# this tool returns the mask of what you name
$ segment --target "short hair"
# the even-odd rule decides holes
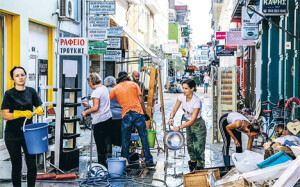
[[[105,78],[103,83],[104,83],[105,86],[111,86],[116,85],[116,80],[113,76],[109,76]]]
[[[92,85],[96,85],[101,83],[102,81],[101,76],[100,78],[99,74],[95,73],[90,73],[87,79],[88,82],[91,82]]]
[[[137,71],[135,69],[132,73],[133,76],[135,73],[141,74]]]
[[[13,79],[13,74],[16,69],[22,69],[24,71],[25,75],[27,75],[26,71],[23,67],[19,66],[15,66],[15,67],[11,69],[10,74],[12,81]]]
[[[128,76],[128,73],[126,71],[122,71],[118,73],[118,77],[122,77],[124,75]]]
[[[187,79],[189,80],[185,80],[181,83],[183,84],[181,85],[186,84],[188,85],[190,89],[194,88],[194,90],[192,91],[196,92],[197,91],[196,86],[196,82],[192,79]]]

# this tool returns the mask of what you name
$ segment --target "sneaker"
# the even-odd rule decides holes
[[[146,167],[155,167],[157,165],[155,163],[151,162],[147,163],[146,162]]]

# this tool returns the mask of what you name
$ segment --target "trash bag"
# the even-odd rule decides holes
[[[232,159],[238,171],[243,172],[247,172],[252,171],[258,168],[257,164],[258,164],[264,161],[264,157],[263,155],[252,151],[247,150],[242,153],[233,153],[232,155]]]

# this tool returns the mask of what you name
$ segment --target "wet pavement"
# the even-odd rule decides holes
[[[120,182],[111,182],[111,186],[173,186],[183,186],[182,181],[182,175],[183,175],[189,172],[188,166],[189,156],[187,152],[186,146],[179,150],[175,151],[169,150],[169,154],[167,158],[164,150],[158,150],[156,144],[154,149],[150,149],[156,163],[156,168],[136,169],[128,171],[128,176],[132,177],[130,181]],[[207,131],[207,135],[205,155],[205,168],[223,166],[222,149],[222,142],[213,144],[211,144],[212,136],[211,138],[212,123],[211,114],[212,110],[210,94],[203,94],[203,88],[198,88],[197,94],[201,99],[203,103],[202,116],[206,123]],[[79,174],[79,179],[83,179],[87,177],[89,158],[90,160],[90,131],[86,130],[86,131],[81,130],[82,135],[78,140],[78,146],[81,147],[79,171],[73,170]],[[162,122],[162,115],[160,112],[160,103],[155,108],[154,119],[157,123],[157,136],[160,148],[164,148],[163,139],[164,136]],[[168,93],[164,93],[164,99],[166,122],[167,123],[169,116],[179,94]],[[79,183],[45,183],[37,182],[37,186],[79,186]],[[183,112],[181,107],[174,118],[174,125],[180,125]],[[93,146],[93,161],[97,162],[95,143]],[[11,186],[11,183],[1,183],[1,186]],[[141,152],[141,149],[137,147],[137,152]],[[234,146],[231,147],[230,151],[232,152]],[[26,182],[21,185],[26,187]],[[167,124],[167,131],[169,125]]]

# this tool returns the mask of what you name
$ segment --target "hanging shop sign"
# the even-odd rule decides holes
[[[255,45],[255,40],[243,40],[242,37],[242,33],[239,31],[235,32],[227,32],[226,41],[226,45],[229,46],[238,46],[242,45],[253,46]]]
[[[107,36],[111,36],[122,37],[123,35],[123,27],[110,27],[107,32],[108,32],[107,35]]]
[[[121,39],[119,38],[108,38],[107,43],[107,48],[120,48],[121,46]]]
[[[107,50],[107,52],[104,56],[104,61],[121,61],[122,55],[122,50]]]
[[[89,4],[89,13],[92,14],[108,14],[113,15],[115,14],[115,10],[116,4],[115,6],[115,1],[90,1]]]
[[[89,40],[98,40],[102,41],[107,39],[107,29],[92,29],[94,30],[89,30],[88,33]]]
[[[89,29],[108,29],[110,26],[110,20],[109,16],[96,15],[94,16],[89,16],[88,19],[88,25]]]
[[[188,54],[188,49],[186,48],[179,48],[179,52],[181,53],[183,57],[186,57]]]
[[[222,32],[218,31],[217,33],[216,31],[215,37],[216,35],[216,40],[224,40],[226,37],[226,32]]]
[[[163,45],[163,49],[165,53],[170,54],[175,54],[179,53],[179,48],[177,43],[176,42],[174,43],[168,43]]]
[[[262,11],[265,15],[274,16],[283,15],[287,13],[287,0],[269,0],[263,0],[261,1],[262,5]]]
[[[62,55],[75,55],[79,56],[80,55],[87,55],[88,53],[88,43],[86,38],[60,38],[59,41],[59,54]]]
[[[88,52],[90,54],[106,54],[107,50],[107,43],[105,42],[90,42],[88,43],[89,47]]]
[[[257,39],[258,37],[258,29],[257,18],[257,14],[256,14],[249,8],[245,6],[243,6],[242,9],[242,39],[249,40]],[[255,10],[257,8],[254,6],[250,6],[251,8]]]
[[[217,45],[216,48],[216,56],[234,56],[234,50],[232,49],[225,49],[225,46],[223,45]]]

